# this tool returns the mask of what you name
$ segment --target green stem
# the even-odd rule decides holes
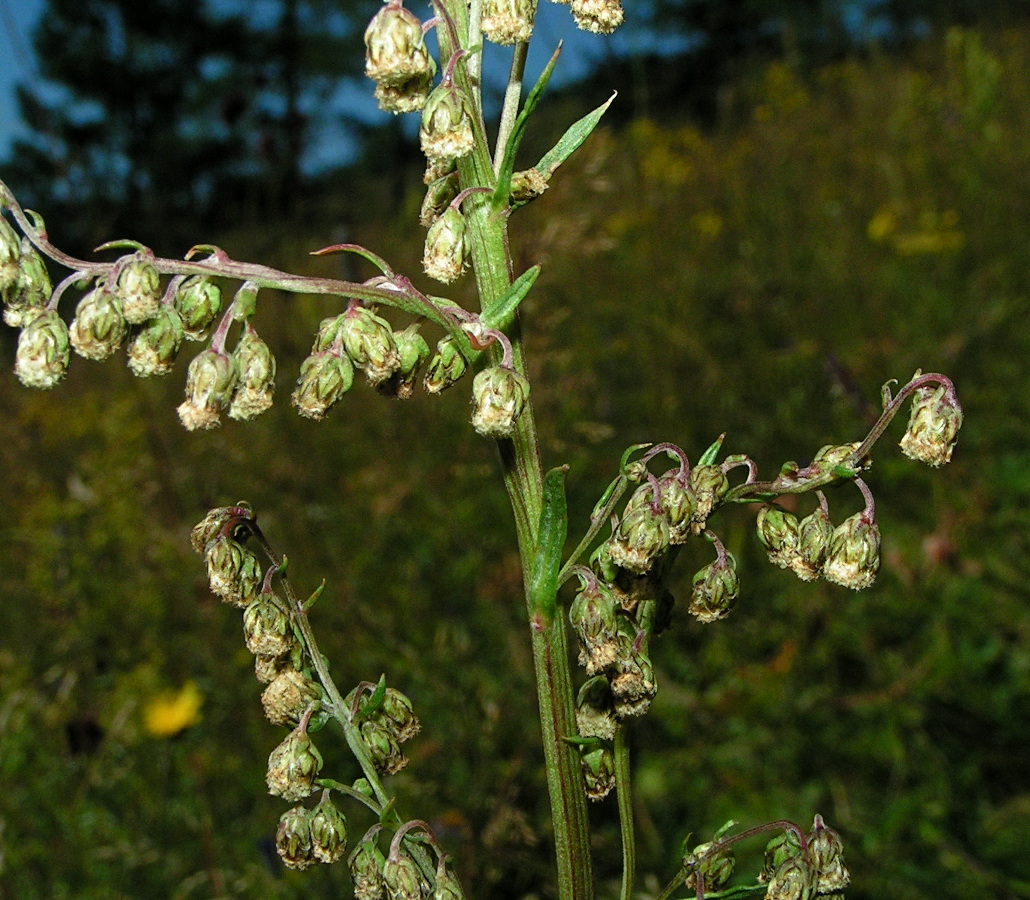
[[[635,837],[631,791],[630,752],[628,744],[628,720],[624,720],[615,735],[614,750],[615,773],[623,859],[623,870],[620,900],[632,900],[635,875]]]

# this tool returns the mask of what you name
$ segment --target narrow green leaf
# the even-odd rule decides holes
[[[507,327],[520,303],[528,294],[540,273],[541,269],[540,265],[534,265],[518,277],[497,302],[481,316],[482,322],[487,328],[503,330]]]
[[[558,574],[561,567],[561,558],[567,534],[567,506],[565,492],[565,477],[569,466],[562,466],[549,471],[544,479],[543,500],[536,549],[530,580],[529,598],[532,614],[540,616],[545,627],[549,626],[554,618],[558,585]]]
[[[698,462],[697,466],[713,465],[720,451],[726,436],[724,432],[705,451]]]

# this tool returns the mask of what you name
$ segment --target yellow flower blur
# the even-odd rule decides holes
[[[144,725],[148,733],[154,737],[161,738],[171,737],[200,721],[200,708],[204,699],[194,681],[188,681],[177,691],[166,691],[156,695],[147,701],[143,709]]]

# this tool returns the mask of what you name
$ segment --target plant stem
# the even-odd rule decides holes
[[[622,722],[615,736],[614,750],[615,773],[623,860],[623,870],[620,900],[631,900],[635,875],[635,837],[631,790],[630,757],[627,735],[629,720]]]

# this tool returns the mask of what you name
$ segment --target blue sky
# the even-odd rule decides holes
[[[35,62],[31,49],[31,32],[43,9],[44,0],[0,0],[0,54],[3,61],[0,65],[0,159],[7,154],[12,135],[20,126],[14,90],[16,84],[28,82],[35,76],[34,68]]]

